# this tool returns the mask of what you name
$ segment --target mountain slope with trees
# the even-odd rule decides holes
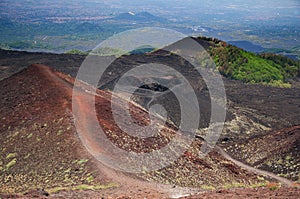
[[[291,86],[288,82],[289,79],[299,77],[300,66],[300,62],[280,55],[270,54],[257,54],[245,51],[244,50],[220,40],[212,38],[198,37],[197,39],[199,43],[203,45],[207,50],[211,56],[221,74],[226,77],[231,79],[238,80],[242,81],[246,83],[257,83],[280,87],[289,87]]]

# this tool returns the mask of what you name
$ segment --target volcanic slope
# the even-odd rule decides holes
[[[293,127],[282,129],[277,131],[273,131],[265,135],[253,135],[250,139],[246,141],[236,142],[235,145],[230,145],[224,148],[226,151],[234,157],[241,160],[247,164],[264,170],[271,171],[281,176],[291,179],[295,181],[299,181],[300,159],[300,155],[299,151],[300,147],[300,126],[293,126]]]
[[[0,152],[1,156],[0,163],[1,180],[0,185],[0,193],[18,193],[37,188],[73,187],[78,185],[111,186],[109,180],[105,179],[104,175],[95,175],[98,171],[92,161],[90,156],[81,145],[76,135],[70,108],[71,90],[71,85],[57,77],[54,72],[45,66],[37,65],[33,65],[6,79],[1,81],[0,88],[1,102],[0,111],[1,118],[0,137]]]
[[[21,194],[29,192],[29,198],[31,193],[35,195],[43,194],[43,192],[35,192],[30,190],[44,189],[54,197],[74,198],[73,192],[85,190],[102,190],[95,195],[117,196],[131,192],[130,194],[138,198],[142,195],[147,195],[150,197],[159,198],[162,193],[157,189],[153,190],[149,184],[144,185],[142,181],[133,178],[119,172],[113,171],[92,158],[82,145],[78,136],[75,128],[71,110],[72,98],[73,79],[61,73],[55,71],[45,66],[35,64],[2,81],[0,85],[1,105],[1,109],[0,164],[1,179],[0,182],[0,193],[5,194],[0,197],[5,197],[9,194]],[[76,196],[80,198],[88,196],[79,192]],[[55,194],[62,191],[67,192],[67,195]],[[82,91],[83,94],[90,95],[86,93]],[[72,190],[72,194],[68,192]]]
[[[169,166],[160,170],[147,173],[136,176],[115,171],[106,167],[91,157],[82,145],[75,128],[72,113],[72,91],[74,79],[69,76],[62,74],[42,65],[33,65],[0,82],[0,117],[1,121],[0,132],[0,170],[1,174],[0,193],[9,194],[21,193],[38,188],[43,188],[50,193],[53,197],[74,198],[74,190],[76,197],[93,198],[100,195],[111,195],[115,197],[126,195],[135,198],[152,197],[150,198],[178,197],[177,191],[184,194],[191,190],[184,191],[178,187],[172,188],[161,186],[156,182],[162,182],[167,184],[204,189],[241,186],[255,186],[266,182],[255,174],[241,168],[217,151],[212,151],[205,159],[200,159],[198,156],[202,141],[198,139],[192,143],[191,147],[176,161]],[[116,125],[110,111],[110,92],[98,90],[95,98],[99,124],[108,132],[106,136],[117,146],[124,147],[124,142],[130,144],[123,149],[141,152],[149,152],[167,144],[164,140],[170,141],[175,133],[171,125],[165,127],[165,132],[160,135],[165,139],[156,138],[149,140],[143,140],[125,135]],[[132,116],[143,125],[150,123],[148,113],[132,104]],[[82,96],[76,99],[79,105],[85,102],[92,95],[85,91],[90,87],[83,83],[79,89]],[[99,190],[95,192],[76,192],[84,189]],[[87,112],[88,107],[79,106],[79,110]],[[83,121],[79,129],[83,130],[87,127]],[[152,181],[152,183],[146,182],[140,178]],[[61,190],[66,192],[55,193]]]

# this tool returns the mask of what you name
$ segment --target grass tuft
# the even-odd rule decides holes
[[[15,158],[17,155],[17,153],[10,153],[6,156],[6,160],[7,159]]]
[[[7,171],[8,170],[16,164],[17,160],[15,157],[14,159],[9,162],[6,166]]]

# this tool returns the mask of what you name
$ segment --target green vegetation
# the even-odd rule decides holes
[[[259,56],[265,59],[269,60],[281,66],[283,71],[286,78],[290,78],[300,76],[300,61],[293,60],[286,57],[282,55],[278,55],[269,53],[264,53]]]
[[[17,153],[10,153],[6,156],[6,160],[7,159],[15,158],[17,155]]]
[[[226,184],[222,187],[226,189],[239,188],[254,188],[265,187],[267,186],[267,182],[262,182],[251,184],[245,184],[236,182],[231,184]]]
[[[248,186],[250,186],[245,184],[235,182],[235,183],[230,184],[226,184],[223,186],[225,189],[238,188],[244,188]]]
[[[81,51],[77,49],[74,49],[70,50],[64,53],[67,54],[73,54],[82,55],[86,55],[89,53],[87,52]]]
[[[90,160],[86,159],[79,159],[81,160],[76,160],[75,162],[80,165],[80,164],[84,164],[88,162]]]
[[[102,185],[88,185],[84,184],[70,187],[57,187],[49,189],[48,191],[50,194],[57,193],[61,191],[70,191],[91,190],[95,191],[96,190],[106,189],[113,188],[119,186],[115,183],[108,183],[110,184]]]
[[[266,186],[266,183],[264,182],[259,183],[250,185],[251,188],[255,188],[264,187]]]
[[[284,55],[288,55],[295,58],[296,59],[300,60],[300,46],[297,46],[289,49],[270,48],[265,50],[265,54],[270,54],[268,55],[274,56],[274,53],[275,54],[282,54],[283,55],[279,55],[280,56],[284,58],[285,58],[285,56],[281,56]],[[276,56],[278,56],[278,55],[275,55]]]
[[[91,174],[88,178],[87,176],[87,180],[86,178],[87,182],[92,183],[94,180],[94,178]]]
[[[33,135],[33,133],[30,133],[27,137],[29,140]]]
[[[14,159],[9,162],[6,166],[7,171],[8,170],[16,164],[17,160],[15,157]]]
[[[24,40],[20,41],[17,41],[9,43],[9,45],[7,44],[4,45],[10,46],[6,48],[21,49],[36,49],[34,48],[41,49],[48,49],[50,50],[55,48],[53,46],[44,44],[37,42],[29,40]]]
[[[155,49],[151,47],[145,46],[146,47],[142,47],[129,52],[123,51],[125,50],[111,48],[109,47],[103,47],[96,49],[91,52],[91,55],[106,56],[113,56],[118,57],[123,55],[136,54],[142,54],[153,51]],[[69,54],[84,55],[88,55],[89,53],[90,52],[85,52],[77,49],[74,49],[67,51],[63,54]]]
[[[267,85],[275,87],[286,88],[291,88],[291,84],[287,83],[285,83],[281,80],[272,80],[268,83],[264,83],[266,82],[261,83],[264,85]]]
[[[136,49],[129,52],[129,54],[143,54],[151,52],[156,50],[158,49],[152,48],[154,47],[147,45],[143,45],[145,46],[141,46]]]
[[[59,131],[58,129],[57,135],[61,135],[64,131],[61,129]]]
[[[209,191],[214,190],[216,189],[214,186],[208,185],[204,185],[200,187],[205,190],[211,190]]]
[[[54,187],[66,187],[66,189],[73,189],[80,190],[87,189],[94,190],[113,186],[102,182],[97,176],[93,167],[88,162],[88,158],[79,158],[76,152],[78,145],[74,140],[68,138],[69,131],[64,130],[69,125],[69,121],[65,121],[66,117],[62,114],[59,118],[56,114],[53,118],[47,118],[47,122],[43,121],[36,123],[31,123],[26,127],[11,129],[6,141],[2,148],[0,146],[0,192],[4,194],[13,194],[20,193],[42,187],[46,189]],[[60,130],[62,131],[61,137],[55,134]],[[47,136],[47,132],[52,133]]]
[[[91,41],[98,42],[107,38],[115,33],[130,29],[130,26],[121,24],[117,24],[113,26],[110,24],[103,23],[75,22],[56,23],[47,21],[45,21],[38,23],[33,23],[31,22],[25,23],[4,19],[0,19],[1,31],[2,35],[0,39],[0,48],[7,49],[30,49],[53,50],[65,50],[71,47],[76,46],[85,46]]]
[[[96,49],[91,52],[92,55],[105,56],[113,56],[118,57],[124,55],[128,55],[128,52],[125,51],[121,49],[117,49],[109,47],[101,47]]]
[[[291,86],[287,82],[288,78],[299,77],[300,72],[300,61],[295,61],[283,56],[270,54],[265,54],[259,55],[249,52],[243,50],[216,39],[211,39],[207,38],[204,40],[209,41],[210,45],[208,50],[216,65],[221,74],[229,78],[242,81],[246,83],[250,83],[255,84],[257,83],[266,85],[289,88]]]

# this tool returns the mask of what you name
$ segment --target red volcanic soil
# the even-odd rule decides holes
[[[56,192],[56,190],[97,189],[106,191],[101,191],[101,195],[116,195],[129,193],[137,196],[141,194],[146,195],[161,195],[159,190],[154,191],[148,184],[144,184],[139,180],[132,179],[119,172],[114,171],[102,165],[91,157],[82,144],[76,132],[72,115],[72,100],[73,79],[61,73],[56,72],[48,67],[41,65],[33,65],[6,79],[1,82],[0,89],[1,101],[0,112],[1,124],[0,129],[1,133],[0,140],[1,161],[0,192],[5,194],[24,193],[28,191],[43,188],[50,192]],[[80,110],[85,110],[86,107],[82,106]],[[82,91],[83,94],[91,95]],[[81,101],[85,99],[83,95]],[[128,182],[125,187],[125,182]]]
[[[71,89],[71,85],[56,76],[56,73],[49,68],[41,65],[33,65],[7,79],[3,80],[0,85],[1,104],[0,109],[1,123],[0,130],[1,134],[0,138],[1,164],[1,175],[0,192],[8,193],[23,192],[29,189],[49,187],[74,186],[80,184],[90,184],[93,174],[96,170],[91,161],[89,155],[82,146],[76,135],[70,108]],[[92,180],[96,183],[106,183],[108,182],[103,175]]]
[[[74,81],[71,77],[55,71],[45,66],[35,64],[8,78],[1,81],[0,88],[0,133],[0,194],[0,198],[14,197],[19,198],[30,198],[35,197],[46,198],[161,198],[180,197],[191,192],[198,192],[213,185],[218,189],[226,184],[231,188],[236,184],[249,187],[253,184],[262,183],[255,174],[240,167],[216,150],[211,152],[207,158],[201,160],[198,156],[202,141],[196,140],[186,152],[173,164],[158,171],[146,173],[137,176],[108,168],[93,158],[82,144],[77,132],[79,129],[82,135],[87,135],[89,118],[93,108],[86,103],[95,95],[97,120],[106,132],[106,137],[117,146],[126,150],[146,153],[166,145],[174,136],[174,128],[167,124],[159,135],[150,139],[140,139],[127,135],[118,128],[113,119],[110,107],[111,92],[97,90],[95,94],[88,85],[81,83],[76,87],[78,94],[74,100],[78,111],[87,115],[85,120],[79,121],[76,130],[72,110],[72,92]],[[269,188],[247,189],[236,189],[228,191],[200,193],[190,197],[197,198],[215,196],[216,198],[226,196],[240,198],[238,197],[256,198],[261,194],[267,199],[277,195],[287,198],[294,198],[299,193],[299,189],[283,187],[272,192]],[[147,125],[149,121],[148,113],[142,109],[131,104],[131,115],[139,125]],[[173,185],[184,185],[198,188],[189,190],[174,186],[162,185],[156,182],[162,182]],[[91,145],[90,150],[95,151],[104,149],[97,145]],[[141,179],[149,179],[157,183],[149,182]],[[122,106],[116,107],[122,110]]]

